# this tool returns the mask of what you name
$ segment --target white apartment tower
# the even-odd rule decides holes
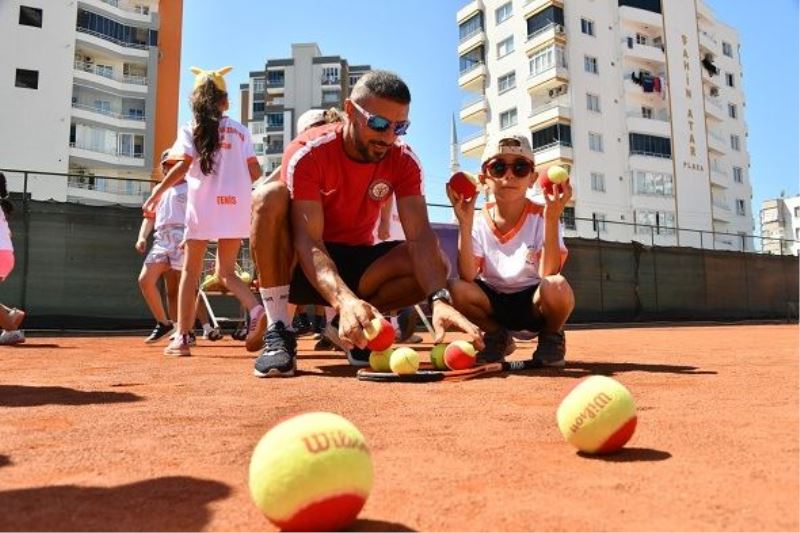
[[[762,244],[763,253],[800,255],[800,196],[786,197],[782,196],[776,199],[765,200],[762,204],[760,215]]]
[[[310,109],[324,109],[335,107],[341,110],[351,88],[362,75],[371,69],[369,65],[349,65],[346,59],[336,56],[323,56],[317,43],[294,43],[292,47],[292,56],[288,58],[267,59],[264,70],[250,72],[250,82],[240,85],[241,101],[241,122],[249,127],[259,161],[267,174],[280,164],[285,145],[297,134],[296,121],[301,114]]]
[[[109,179],[105,177],[149,179],[157,166],[159,152],[171,144],[176,132],[181,35],[182,0],[3,0],[0,4],[0,47],[4,52],[0,76],[0,168],[75,175],[31,175],[26,189],[33,199],[83,203],[140,205],[150,188],[149,184]],[[22,173],[6,171],[12,191],[21,191],[23,187]]]
[[[458,11],[460,72],[458,86],[472,94],[461,108],[460,119],[479,128],[460,143],[464,156],[480,158],[488,134],[507,129],[529,134],[540,170],[557,163],[569,167],[575,197],[564,218],[568,235],[657,244],[752,251],[753,243],[742,236],[754,233],[738,32],[718,21],[703,0],[473,0]]]

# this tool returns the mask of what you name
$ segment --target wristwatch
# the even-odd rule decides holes
[[[450,292],[447,288],[441,288],[434,292],[428,296],[428,302],[431,307],[433,306],[433,303],[440,300],[452,306],[453,302]]]

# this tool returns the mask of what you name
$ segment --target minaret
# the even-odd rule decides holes
[[[458,145],[455,120],[453,113],[451,124],[450,155],[450,170],[451,174],[460,171],[460,166],[458,160]]]

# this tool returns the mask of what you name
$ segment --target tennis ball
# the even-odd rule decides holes
[[[475,363],[476,352],[474,347],[468,341],[462,340],[456,340],[451,343],[445,348],[443,357],[445,365],[452,370],[459,370],[472,367]]]
[[[459,171],[452,175],[448,183],[451,189],[463,197],[464,201],[469,201],[476,195],[478,181],[476,177],[470,173],[461,171]]]
[[[628,389],[614,379],[604,376],[596,375],[584,379],[568,393],[561,403],[557,411],[557,423],[562,434],[568,442],[583,452],[600,454],[613,452],[625,445],[633,434],[637,423],[635,403]]]
[[[416,351],[409,347],[401,347],[394,350],[390,359],[390,365],[391,371],[399,375],[410,374],[416,373],[419,367],[419,355]]]
[[[390,361],[392,353],[391,349],[380,351],[371,351],[369,358],[369,364],[372,370],[379,372],[391,372]]]
[[[249,489],[253,501],[272,523],[283,530],[296,531],[334,531],[345,527],[353,522],[365,503],[373,484],[373,468],[369,450],[363,436],[351,422],[336,414],[324,412],[312,412],[296,416],[277,424],[264,435],[254,449],[249,468]]]
[[[434,346],[432,350],[430,356],[431,362],[435,369],[440,370],[447,370],[444,360],[444,354],[447,344],[441,343]]]
[[[383,317],[374,317],[364,329],[364,334],[368,341],[367,346],[370,350],[377,351],[381,351],[389,349],[392,345],[395,339],[395,331],[391,323]]]
[[[541,188],[548,194],[553,195],[553,185],[565,182],[570,178],[565,168],[559,165],[553,165],[548,168],[546,172],[541,174],[539,181]]]

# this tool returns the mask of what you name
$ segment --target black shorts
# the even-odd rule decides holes
[[[358,288],[361,278],[368,268],[377,260],[403,241],[388,241],[372,245],[348,245],[336,243],[326,242],[325,246],[341,277],[347,286],[359,297]],[[302,305],[306,304],[325,305],[330,305],[309,281],[299,263],[294,269],[290,285],[289,301],[294,304]]]
[[[544,318],[533,312],[533,296],[538,287],[538,284],[514,293],[502,293],[495,290],[479,279],[475,279],[476,283],[486,295],[490,302],[492,310],[491,318],[510,331],[522,331],[539,332],[544,325]]]

